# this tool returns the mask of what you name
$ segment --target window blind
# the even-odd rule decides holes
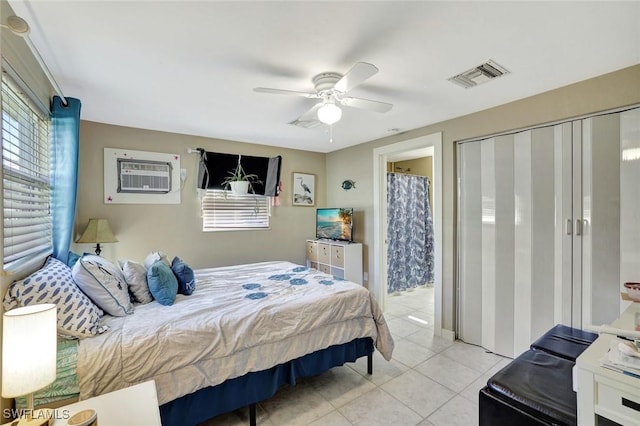
[[[269,228],[270,206],[270,201],[268,197],[255,195],[251,194],[247,195],[237,195],[221,190],[206,190],[202,199],[202,207],[203,231],[215,231]]]
[[[50,147],[49,138],[50,118],[40,111],[7,75],[2,73],[2,150],[4,232],[3,236],[4,270],[10,264],[51,250],[52,240],[50,200],[51,187],[50,182]]]

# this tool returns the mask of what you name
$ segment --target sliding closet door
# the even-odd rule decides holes
[[[459,337],[468,342],[478,344],[494,352],[512,357],[525,350],[533,339],[558,322],[570,322],[571,314],[572,280],[571,261],[572,239],[564,217],[571,217],[572,201],[571,125],[567,124],[531,130],[458,145],[459,195]]]

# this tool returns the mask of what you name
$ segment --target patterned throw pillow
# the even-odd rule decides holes
[[[62,262],[50,256],[44,266],[26,278],[12,283],[4,297],[3,306],[6,311],[11,309],[35,304],[52,303],[57,306],[57,329],[60,336],[68,338],[81,338],[90,337],[104,332],[108,328],[99,325],[103,312],[77,287],[72,278],[71,269]]]
[[[147,270],[142,264],[129,260],[121,260],[119,262],[123,272],[126,281],[129,287],[129,291],[133,294],[135,300],[140,303],[145,304],[154,300],[149,290],[147,280]]]
[[[93,300],[93,302],[109,314],[113,316],[123,316],[133,313],[133,306],[132,306],[126,281],[120,269],[106,259],[96,255],[83,255],[76,263],[73,268],[72,273],[73,278],[80,289]]]
[[[196,285],[195,277],[193,269],[188,265],[184,261],[178,257],[174,257],[172,262],[171,269],[175,275],[177,279],[178,283],[178,293],[186,295],[190,295],[194,292]]]
[[[172,305],[176,299],[178,287],[177,279],[170,267],[169,267],[160,260],[159,260],[151,265],[147,272],[147,278],[150,291],[157,302],[163,305]]]

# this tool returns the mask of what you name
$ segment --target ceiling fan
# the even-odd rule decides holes
[[[317,75],[313,78],[315,92],[306,92],[258,87],[254,88],[255,92],[298,96],[322,100],[291,123],[300,127],[311,128],[323,123],[330,126],[341,119],[342,113],[340,105],[383,113],[388,111],[394,106],[389,103],[347,96],[347,92],[359,85],[378,72],[378,68],[370,63],[358,62],[344,75],[333,72],[324,72]]]

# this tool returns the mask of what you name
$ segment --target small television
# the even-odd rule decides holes
[[[318,208],[316,214],[316,239],[326,239],[353,242],[353,208]]]

